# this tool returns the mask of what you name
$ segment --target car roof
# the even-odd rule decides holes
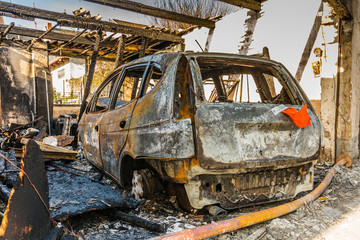
[[[156,59],[162,59],[167,56],[177,56],[184,55],[189,58],[193,57],[194,58],[204,57],[209,58],[222,58],[235,59],[239,60],[246,61],[246,60],[260,63],[269,64],[275,64],[283,66],[282,65],[282,64],[273,60],[268,59],[257,56],[242,55],[236,54],[227,53],[211,52],[194,52],[186,51],[184,52],[171,52],[159,53],[151,55],[136,59],[128,63],[122,65],[117,68],[117,69],[121,67],[135,64],[147,62],[152,61],[156,62]]]

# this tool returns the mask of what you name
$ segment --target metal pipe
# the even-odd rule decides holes
[[[51,135],[51,131],[50,118],[49,101],[48,90],[47,77],[47,73],[44,69],[43,71],[45,74],[45,80],[46,96],[47,111],[47,115],[48,125],[49,135]]]
[[[301,206],[317,199],[324,191],[331,181],[336,172],[336,167],[345,165],[347,167],[351,166],[352,160],[347,154],[338,155],[337,162],[329,171],[320,185],[307,195],[296,200],[279,206],[264,210],[233,218],[214,223],[201,226],[153,238],[150,240],[158,240],[193,239],[202,239],[228,232],[249,226],[275,218],[276,218],[294,211],[301,207]]]

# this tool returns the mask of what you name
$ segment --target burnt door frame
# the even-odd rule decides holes
[[[101,157],[101,141],[99,136],[101,131],[101,127],[100,122],[106,112],[108,112],[111,101],[110,100],[116,85],[116,83],[121,75],[123,69],[119,69],[111,73],[98,88],[95,93],[86,109],[86,116],[84,116],[84,122],[85,130],[84,128],[83,138],[86,143],[84,141],[84,150],[88,157],[90,161],[91,161],[100,168],[104,171],[104,166],[103,161]],[[111,89],[109,102],[106,109],[100,111],[96,111],[96,103],[98,100],[99,95],[109,83],[110,84],[114,82]]]
[[[120,170],[121,161],[120,157],[123,149],[127,141],[128,133],[129,133],[132,114],[135,107],[143,86],[151,65],[151,62],[146,62],[128,66],[124,68],[120,77],[117,81],[109,103],[109,109],[102,119],[100,124],[103,128],[100,137],[100,143],[102,151],[101,156],[104,165],[104,169],[108,175],[120,182],[121,178],[119,168]],[[115,106],[119,92],[124,82],[128,72],[138,68],[144,68],[144,71],[142,75],[142,81],[140,84],[138,92],[130,101],[117,108]],[[138,86],[133,85],[131,90],[134,91],[133,89]]]

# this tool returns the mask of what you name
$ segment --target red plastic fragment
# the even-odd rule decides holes
[[[307,110],[307,106],[306,104],[297,112],[298,111],[294,108],[290,107],[282,111],[285,114],[289,116],[294,123],[294,124],[300,128],[303,128],[307,126],[311,125],[310,117],[309,116]]]

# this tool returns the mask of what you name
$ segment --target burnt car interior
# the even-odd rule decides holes
[[[285,104],[296,104],[295,100],[277,70],[268,65],[264,65],[260,63],[245,63],[237,60],[206,58],[197,58],[198,65],[200,66],[206,100],[209,102],[223,102],[246,103],[262,103]]]

